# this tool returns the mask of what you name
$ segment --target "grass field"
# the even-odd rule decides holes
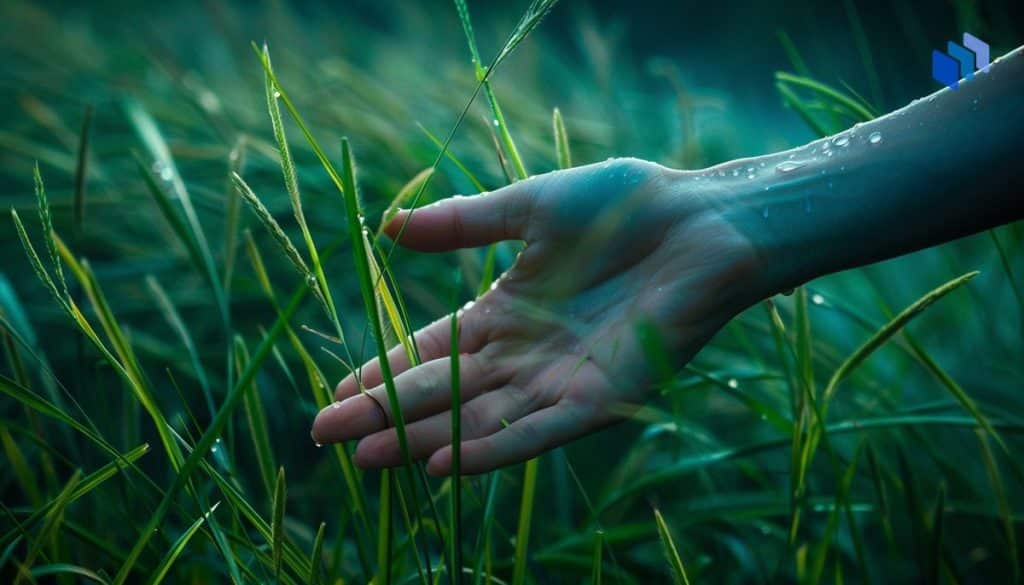
[[[673,60],[608,59],[619,50],[613,31],[579,12],[573,52],[544,27],[551,0],[487,10],[483,3],[399,3],[364,17],[334,18],[327,8],[300,10],[273,1],[251,9],[210,3],[198,8],[163,6],[138,25],[115,24],[109,6],[91,19],[17,0],[0,7],[5,57],[0,135],[0,200],[7,215],[0,225],[0,441],[5,455],[0,480],[0,581],[15,583],[769,583],[1008,583],[1021,581],[1019,526],[1024,498],[1020,393],[1024,388],[1024,225],[1018,223],[910,256],[824,278],[753,307],[736,318],[633,419],[530,462],[463,480],[428,478],[418,461],[384,472],[362,472],[352,464],[353,445],[317,447],[307,429],[347,371],[403,340],[414,361],[419,353],[406,334],[472,299],[514,260],[516,243],[434,256],[396,249],[377,227],[398,206],[419,206],[450,195],[492,189],[540,172],[638,153],[673,167],[698,168],[744,154],[745,144],[706,120],[731,114],[714,92],[689,83]],[[852,1],[843,10],[866,71],[864,88],[809,68],[798,39],[778,34],[791,66],[765,78],[786,122],[823,136],[901,105],[878,100],[889,80],[872,66],[871,43]],[[957,24],[981,27],[998,8],[956,2]],[[644,94],[638,76],[657,80],[662,90]]]

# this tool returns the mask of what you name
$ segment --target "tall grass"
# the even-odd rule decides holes
[[[3,172],[12,181],[10,225],[0,236],[9,263],[0,268],[0,439],[6,472],[0,475],[0,578],[5,582],[461,583],[844,582],[1018,582],[1021,574],[1018,527],[1024,475],[1017,456],[1024,418],[1015,413],[1020,372],[1020,225],[891,264],[837,275],[765,302],[736,318],[689,366],[672,374],[669,355],[649,367],[667,375],[653,399],[631,421],[550,455],[478,477],[459,478],[459,449],[449,478],[429,479],[412,456],[393,375],[384,359],[382,378],[404,462],[400,469],[369,473],[354,467],[352,444],[316,448],[304,432],[315,413],[331,403],[333,381],[398,344],[412,365],[421,361],[413,330],[452,307],[443,299],[481,295],[514,258],[514,242],[444,257],[401,252],[369,226],[451,192],[482,191],[544,171],[619,155],[599,90],[581,100],[544,90],[532,67],[561,66],[561,83],[592,89],[586,75],[567,76],[578,65],[542,37],[525,43],[555,2],[534,0],[510,27],[491,15],[471,22],[468,2],[457,0],[442,26],[458,43],[412,38],[381,43],[332,23],[319,23],[335,37],[373,44],[373,65],[338,50],[321,59],[296,33],[307,23],[284,6],[272,9],[268,43],[249,51],[240,38],[230,43],[236,77],[179,71],[161,51],[142,52],[171,82],[125,99],[73,32],[42,51],[33,35],[17,34],[8,42],[24,48],[7,66],[34,96],[17,105],[29,120],[2,120]],[[872,63],[867,25],[847,2],[872,103],[838,80],[814,75],[820,61],[801,56],[798,41],[779,33],[796,72],[774,76],[780,103],[821,136],[884,111],[883,79]],[[51,87],[88,72],[117,106],[63,102]],[[453,442],[465,435],[460,382],[459,319],[448,332]],[[42,31],[60,29],[40,10],[13,2],[5,10]],[[719,137],[695,133],[684,140],[707,159]],[[677,96],[652,97],[652,110],[672,112]],[[609,50],[592,30],[583,34],[593,51]],[[415,66],[417,47],[434,60],[430,69]],[[408,6],[390,16],[422,23]]]

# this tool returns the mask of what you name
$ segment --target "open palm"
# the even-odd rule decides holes
[[[599,164],[545,174],[484,195],[451,198],[413,212],[398,243],[422,251],[442,251],[513,239],[524,240],[527,245],[511,269],[485,295],[459,312],[462,411],[461,469],[465,473],[478,473],[525,460],[621,419],[644,401],[660,368],[683,366],[728,319],[757,299],[739,284],[754,266],[754,248],[714,212],[704,196],[691,191],[686,174],[636,159],[618,159]],[[423,363],[412,368],[400,346],[388,353],[412,457],[429,459],[427,471],[438,476],[451,472],[450,316],[426,326],[415,335]],[[364,467],[396,466],[402,459],[377,360],[362,367],[362,387],[353,375],[338,384],[335,403],[320,412],[313,426],[314,439],[322,443],[360,439],[355,458]],[[385,229],[394,238],[409,212],[401,212]]]

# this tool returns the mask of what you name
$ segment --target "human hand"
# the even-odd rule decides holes
[[[744,236],[725,221],[693,175],[636,159],[615,160],[541,175],[486,194],[451,198],[414,211],[398,243],[422,251],[443,251],[515,239],[527,242],[522,254],[488,292],[458,314],[461,386],[461,472],[473,474],[520,462],[613,423],[644,402],[654,380],[636,327],[641,321],[653,325],[676,368],[686,364],[729,318],[768,293],[750,285],[757,269],[757,252]],[[442,318],[414,334],[423,363],[412,368],[401,346],[388,353],[412,457],[428,458],[427,471],[437,476],[451,473],[450,317]],[[368,469],[400,465],[402,458],[377,359],[362,367],[362,387],[351,374],[337,385],[336,402],[319,413],[311,431],[317,443],[329,443],[359,439],[354,461]],[[409,211],[402,211],[384,228],[394,238]]]

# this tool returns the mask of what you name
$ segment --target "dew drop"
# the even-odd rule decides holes
[[[499,125],[499,122],[496,118],[492,120],[492,124],[496,127],[500,126]]]
[[[769,209],[767,205],[765,205],[762,210],[762,217],[766,219],[768,218],[769,214]]]
[[[474,301],[469,301],[462,307],[463,311],[467,311],[473,307],[474,303]]]
[[[868,139],[871,144],[879,144],[882,140],[882,136],[880,132],[876,131],[870,134]]]
[[[737,176],[739,175],[739,171],[738,169],[734,169],[732,172],[732,176],[736,177]]]
[[[785,161],[777,165],[776,168],[777,172],[787,173],[802,167],[807,164],[806,161],[797,161],[794,160],[790,161]]]
[[[278,99],[281,97],[281,93],[280,92],[275,90],[273,93],[273,97],[276,99]]]
[[[825,298],[820,294],[816,293],[811,296],[811,302],[816,305],[823,305],[825,302]]]
[[[320,448],[324,447],[323,446],[322,444],[318,442],[314,442],[315,447]]]
[[[731,388],[735,389],[738,388],[739,384],[737,379],[735,378],[729,378],[727,382],[727,385]]]
[[[833,138],[832,143],[834,146],[841,147],[845,147],[849,144],[850,140],[850,135],[840,135]]]
[[[756,178],[754,173],[751,173],[747,175],[747,178],[748,180]]]

